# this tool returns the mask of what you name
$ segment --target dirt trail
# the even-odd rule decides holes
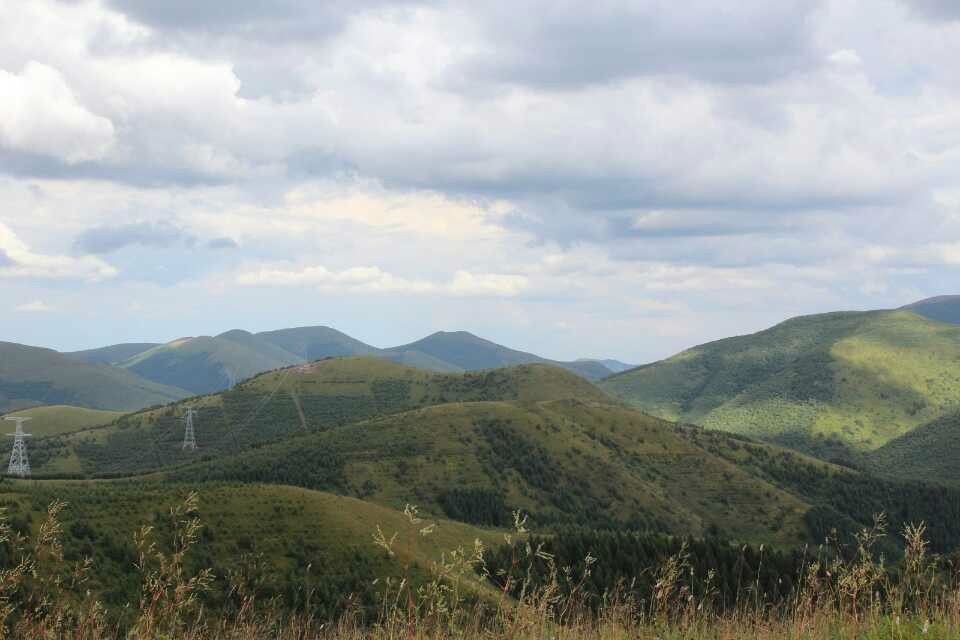
[[[307,424],[304,412],[301,405],[300,401],[295,389],[291,389],[291,396],[296,407],[299,417],[301,429],[305,432],[307,429]]]

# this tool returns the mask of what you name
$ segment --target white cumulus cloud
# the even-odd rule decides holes
[[[49,66],[31,60],[19,74],[0,69],[0,144],[17,151],[54,156],[69,164],[101,159],[107,154],[114,142],[114,126],[109,119],[91,112],[80,102],[60,72]]]
[[[87,256],[44,255],[33,251],[5,224],[0,223],[0,267],[0,278],[12,278],[23,277],[53,279],[70,279],[92,281],[97,281],[113,277],[117,274],[117,269],[97,257]]]
[[[527,277],[519,275],[488,273],[473,273],[463,270],[457,271],[449,281],[437,282],[421,279],[412,279],[395,275],[375,266],[353,267],[341,270],[333,270],[321,265],[311,265],[298,267],[262,266],[242,271],[236,277],[236,283],[246,286],[288,286],[315,287],[322,290],[346,293],[388,293],[431,294],[451,296],[470,296],[513,297],[525,291],[529,283]]]

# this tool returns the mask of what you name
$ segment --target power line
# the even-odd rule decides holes
[[[24,438],[33,436],[24,432],[21,424],[32,419],[29,417],[5,417],[5,420],[12,421],[16,423],[15,433],[6,435],[14,438],[14,442],[8,469],[8,474],[17,476],[21,478],[25,478],[31,476],[31,471],[25,442]]]

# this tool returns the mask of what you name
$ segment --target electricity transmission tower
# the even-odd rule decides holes
[[[32,418],[27,417],[6,417],[5,420],[16,422],[16,428],[15,433],[6,435],[14,437],[14,442],[8,469],[8,474],[17,476],[21,478],[29,477],[31,473],[27,451],[24,439],[33,435],[24,433],[22,424]]]
[[[197,446],[195,436],[194,417],[199,412],[191,407],[187,407],[184,417],[185,423],[185,434],[182,449],[185,450],[196,450]]]

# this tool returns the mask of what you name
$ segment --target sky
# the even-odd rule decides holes
[[[890,308],[960,288],[960,3],[949,0],[746,0],[546,1],[254,0],[209,3],[190,0],[0,0],[0,294],[0,339],[67,350],[128,341],[162,341],[241,328],[253,331],[308,325],[329,325],[379,347],[405,343],[438,330],[465,330],[553,358],[608,357],[643,363],[708,340],[755,331],[795,315],[845,309]]]

